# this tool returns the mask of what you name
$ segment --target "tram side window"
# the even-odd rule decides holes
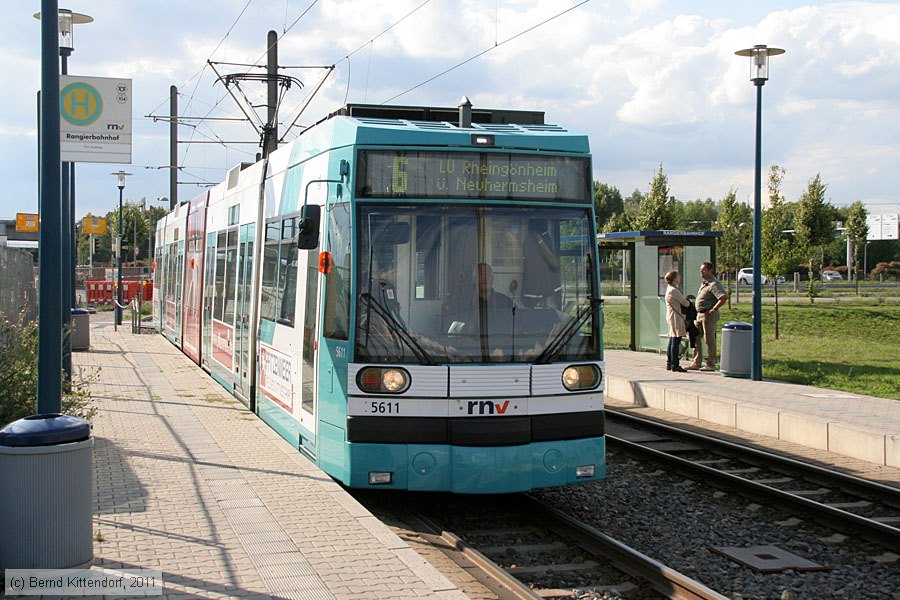
[[[174,243],[169,245],[167,272],[167,276],[166,299],[172,301],[176,301],[175,292],[176,263],[177,244]]]
[[[297,222],[296,218],[290,218],[283,221],[280,247],[278,288],[280,288],[280,294],[278,312],[278,323],[293,327],[295,315],[298,257],[298,250],[296,246]]]
[[[277,278],[278,272],[278,264],[281,227],[279,222],[267,223],[266,230],[266,236],[264,249],[260,309],[260,317],[271,321],[275,319],[278,296]]]
[[[223,320],[225,299],[225,282],[226,260],[226,232],[223,231],[218,233],[216,251],[216,265],[215,284],[216,288],[215,295],[214,318],[221,321]]]
[[[234,319],[237,259],[238,243],[238,231],[235,228],[227,233],[226,263],[225,290],[224,297],[225,297],[223,321],[227,323],[232,323]]]
[[[350,248],[351,238],[349,205],[345,202],[333,206],[329,211],[327,247],[332,256],[333,264],[331,272],[326,275],[325,316],[323,327],[323,335],[332,339],[347,340],[349,328],[350,292]]]

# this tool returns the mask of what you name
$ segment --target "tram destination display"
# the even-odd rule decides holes
[[[521,154],[391,150],[362,150],[358,154],[356,197],[536,200],[591,203],[589,169],[589,159],[582,157],[550,156]]]

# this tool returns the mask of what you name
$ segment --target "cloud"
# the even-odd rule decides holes
[[[310,125],[345,102],[381,102],[486,49],[488,53],[397,99],[397,103],[453,106],[464,93],[479,107],[542,109],[549,120],[589,134],[597,178],[620,187],[624,193],[646,186],[661,161],[678,198],[720,198],[734,185],[744,195],[752,191],[755,97],[747,59],[734,56],[735,50],[764,42],[788,50],[771,61],[770,80],[764,88],[763,160],[786,166],[785,193],[795,200],[812,175],[820,171],[835,202],[895,197],[900,184],[898,163],[900,63],[900,7],[895,3],[824,3],[780,2],[778,11],[720,2],[714,5],[646,0],[591,2],[498,47],[493,46],[577,3],[552,0],[434,0],[348,59],[342,59],[421,4],[421,0],[321,0],[279,41],[279,61],[284,65],[337,65],[299,123]],[[234,117],[242,114],[204,61],[255,62],[263,56],[266,30],[285,31],[310,3],[255,3],[237,20],[246,0],[223,1],[214,12],[203,4],[162,0],[152,9],[118,3],[100,3],[90,9],[97,22],[77,30],[78,49],[71,62],[75,72],[104,76],[132,76],[135,81],[135,168],[167,164],[166,125],[140,119],[149,112],[168,113],[168,86],[179,85],[181,115]],[[34,126],[34,91],[39,84],[38,28],[26,3],[16,3],[0,30],[5,39],[0,58],[14,87],[7,96],[0,131],[4,145],[0,176],[17,196],[34,197],[35,182],[18,174],[33,171],[33,141],[24,141]],[[226,169],[256,152],[254,144],[227,149],[208,144],[180,146],[179,156],[195,174],[216,180]],[[202,134],[227,140],[254,140],[257,136],[248,124],[219,121],[180,127],[181,139]],[[305,82],[287,93],[280,118],[288,123],[325,71],[288,71]],[[139,170],[127,191],[151,197],[167,194],[167,177],[161,170]],[[103,194],[108,167],[86,166],[78,184],[90,188],[92,174],[98,173],[97,194]],[[262,86],[246,85],[247,96],[256,104],[264,103]],[[186,197],[197,191],[184,185]]]

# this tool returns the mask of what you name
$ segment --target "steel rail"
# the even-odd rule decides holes
[[[764,498],[771,504],[789,512],[841,531],[849,531],[893,551],[900,549],[900,529],[824,504],[701,464],[607,434],[607,441],[612,446],[619,446],[631,453],[641,455],[672,466],[686,476],[699,475],[704,479],[747,496],[755,500]],[[698,440],[706,437],[696,434],[687,435],[681,430],[667,426],[662,426],[684,438]],[[783,460],[791,460],[775,455],[769,455],[778,465]],[[815,474],[820,475],[828,470],[816,467]],[[659,425],[654,422],[644,421],[650,428]],[[797,461],[792,461],[794,469],[804,464]]]
[[[576,540],[584,549],[610,560],[616,567],[633,576],[638,577],[645,581],[656,591],[671,599],[712,600],[727,600],[727,597],[688,577],[650,557],[612,538],[600,531],[531,496],[525,496],[525,501],[531,504],[531,509],[541,511],[546,520],[542,520],[542,525]]]
[[[683,429],[661,422],[618,410],[606,408],[604,412],[612,417],[652,428],[689,440],[695,440],[708,446],[714,446],[726,449],[730,454],[761,461],[769,468],[776,466],[797,475],[802,475],[805,479],[831,485],[837,482],[845,491],[872,496],[883,502],[900,507],[900,488],[801,461],[767,451],[742,445],[715,437]]]
[[[561,511],[526,494],[519,498],[522,504],[521,509],[528,512],[545,527],[573,540],[585,550],[611,562],[618,569],[645,582],[657,592],[668,598],[676,600],[728,600],[723,595],[608,536],[600,531],[567,515]],[[450,546],[461,553],[515,598],[530,599],[542,597],[475,548],[425,515],[407,508],[406,511],[428,529],[438,535]]]
[[[531,600],[542,598],[508,572],[453,533],[447,530],[427,516],[409,507],[403,507],[407,517],[415,521],[421,526],[442,539],[454,550],[460,553],[478,568],[487,575],[490,580],[514,598],[521,600]]]

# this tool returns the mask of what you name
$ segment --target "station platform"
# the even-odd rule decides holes
[[[113,569],[154,569],[162,571],[165,598],[285,598],[319,599],[426,598],[457,599],[466,596],[332,480],[259,420],[160,335],[133,335],[128,324],[114,332],[111,313],[92,315],[90,351],[73,353],[73,364],[87,380],[98,410],[94,420],[94,567]]]
[[[752,438],[760,445],[842,467],[868,477],[900,483],[900,401],[774,381],[761,381],[723,376],[717,372],[690,371],[686,373],[673,373],[665,370],[666,356],[656,353],[606,349],[606,401],[608,407],[651,411],[656,418],[685,421],[729,435]]]

